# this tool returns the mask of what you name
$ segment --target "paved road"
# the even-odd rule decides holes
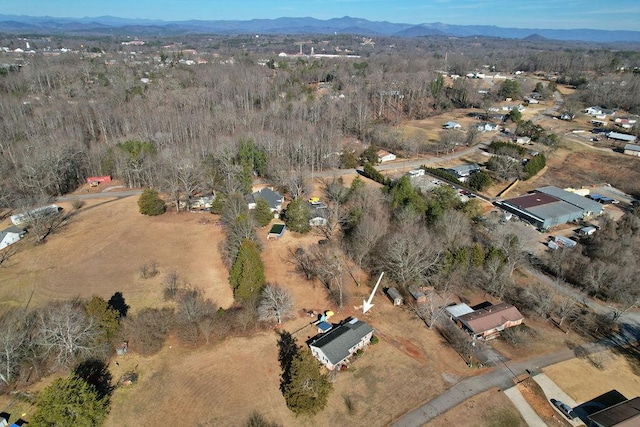
[[[398,160],[376,166],[376,169],[380,171],[403,170],[415,169],[423,165],[433,165],[442,162],[450,161],[462,157],[469,155],[483,148],[487,148],[487,143],[483,142],[471,147],[449,154],[441,156],[402,160]],[[334,169],[330,170],[312,173],[314,178],[326,178],[357,173],[357,169]]]
[[[546,427],[545,423],[526,400],[518,388],[515,386],[504,391],[504,393],[512,402],[516,407],[522,416],[529,427]]]
[[[423,425],[439,415],[453,408],[468,399],[480,393],[496,387],[502,390],[512,387],[514,383],[514,377],[524,374],[527,369],[536,370],[576,357],[572,349],[565,349],[553,353],[518,362],[510,362],[485,374],[465,379],[443,393],[413,411],[406,414],[391,426],[396,427],[418,427]]]
[[[137,189],[135,190],[115,191],[96,193],[63,196],[56,198],[57,201],[66,202],[71,202],[75,200],[99,199],[102,198],[121,198],[140,195],[142,192],[142,190]]]

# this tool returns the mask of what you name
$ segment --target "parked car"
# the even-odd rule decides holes
[[[555,399],[550,399],[551,403],[564,415],[570,420],[572,420],[577,417],[576,416],[571,407],[564,403]]]

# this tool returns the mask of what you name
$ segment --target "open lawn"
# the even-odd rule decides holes
[[[182,213],[178,215],[172,212],[156,217],[147,217],[138,213],[137,197],[129,197],[117,200],[110,198],[88,201],[66,226],[47,238],[46,242],[35,246],[30,239],[19,244],[17,254],[8,261],[6,268],[0,268],[0,309],[10,306],[41,305],[49,301],[70,299],[76,297],[87,298],[96,295],[107,299],[117,291],[121,291],[133,311],[148,306],[162,305],[162,278],[166,272],[176,270],[183,280],[204,290],[206,296],[222,307],[228,307],[233,302],[226,271],[216,248],[223,235],[221,228],[215,225],[214,217],[208,214]],[[160,273],[155,277],[143,280],[139,273],[140,266],[155,260],[158,264]],[[60,203],[66,213],[72,210],[70,203]]]
[[[593,355],[602,364],[602,368],[597,368],[588,359],[572,359],[549,367],[544,369],[545,374],[552,380],[579,404],[586,402],[595,397],[615,389],[630,399],[640,395],[640,376],[638,370],[633,368],[630,363],[625,357],[609,351]]]
[[[436,418],[428,423],[428,427],[443,427],[473,425],[477,427],[523,427],[528,426],[516,408],[506,395],[497,389],[490,389],[471,398]]]

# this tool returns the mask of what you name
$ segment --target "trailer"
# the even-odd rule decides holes
[[[11,216],[10,219],[13,224],[17,226],[23,225],[28,223],[35,218],[56,214],[63,209],[55,204],[50,205],[37,208],[17,214]]]

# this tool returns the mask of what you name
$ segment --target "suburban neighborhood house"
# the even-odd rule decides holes
[[[494,305],[489,305],[477,310],[473,309],[466,304],[460,304],[446,308],[446,310],[454,321],[463,329],[467,331],[473,338],[491,339],[499,336],[500,332],[508,328],[519,325],[523,322],[524,318],[517,308],[507,303],[501,303]]]
[[[452,121],[450,121],[446,123],[445,124],[443,127],[445,129],[461,129],[461,125],[459,123]]]
[[[268,204],[272,212],[278,213],[282,210],[282,206],[284,199],[283,195],[275,191],[270,188],[263,188],[245,197],[248,203],[248,207],[250,210],[256,208],[256,204],[259,199],[264,199]]]
[[[26,234],[26,231],[22,229],[15,226],[12,226],[0,231],[0,250],[1,250],[18,241]]]
[[[309,215],[309,225],[313,227],[323,226],[327,225],[329,214],[328,206],[321,202],[317,202],[306,202],[308,207]]]
[[[336,327],[323,334],[316,336],[307,342],[312,353],[327,369],[332,370],[346,362],[348,358],[358,350],[368,345],[373,334],[373,329],[366,323],[355,318],[347,320]]]
[[[590,426],[599,427],[611,427],[615,426],[624,427],[640,426],[640,396],[617,404],[604,409],[589,415],[588,417],[591,422]]]
[[[396,159],[396,155],[392,153],[388,152],[384,150],[378,150],[376,154],[380,162],[384,162],[391,161]]]
[[[476,164],[463,164],[465,165],[460,165],[449,168],[447,171],[453,174],[461,181],[465,183],[472,174],[481,170],[480,166]]]

